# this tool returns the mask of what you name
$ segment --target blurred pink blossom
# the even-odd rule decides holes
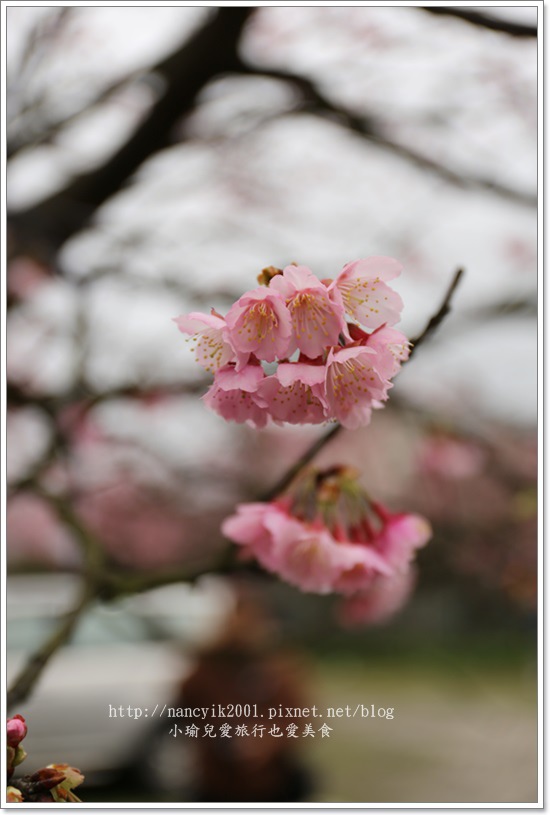
[[[294,518],[276,502],[263,504],[245,504],[237,507],[237,514],[227,519],[222,526],[223,533],[236,543],[247,546],[250,552],[266,569],[279,575],[287,582],[298,587],[303,591],[323,594],[338,590],[346,591],[346,577],[353,573],[354,583],[369,583],[376,574],[388,574],[392,572],[373,548],[358,546],[350,542],[337,542],[321,522],[307,523]]]
[[[76,505],[78,512],[115,561],[124,565],[139,568],[165,565],[176,562],[187,554],[187,524],[185,516],[178,508],[154,492],[129,481],[122,481],[85,494],[78,499]]]
[[[31,561],[60,566],[75,565],[80,562],[79,552],[71,536],[59,521],[53,510],[42,498],[27,492],[22,492],[10,497],[7,507],[6,525],[7,531],[8,556],[10,561]]]
[[[384,622],[396,614],[406,603],[409,599],[415,586],[416,576],[413,569],[387,577],[379,577],[374,580],[369,588],[353,595],[342,599],[337,612],[339,622],[345,626],[352,626],[364,624],[375,625]]]
[[[370,502],[357,480],[357,474],[347,468],[335,467],[323,473],[314,471],[303,477],[281,498],[272,502],[239,505],[235,514],[225,520],[221,529],[227,537],[243,547],[245,552],[256,559],[264,568],[304,591],[323,594],[333,592],[349,595],[368,590],[379,577],[389,578],[408,573],[416,550],[427,543],[431,536],[431,528],[426,520],[416,515],[389,512],[383,505]]]
[[[480,447],[465,440],[443,435],[434,435],[424,440],[418,456],[418,467],[421,472],[434,476],[455,479],[466,479],[479,474],[482,469],[485,459],[484,454]]]

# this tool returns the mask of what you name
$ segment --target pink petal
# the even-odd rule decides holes
[[[310,386],[321,385],[325,382],[326,371],[324,365],[312,365],[305,363],[296,362],[294,363],[280,363],[277,369],[276,375],[280,383],[284,387],[288,387],[294,384],[298,380],[304,384]]]
[[[412,570],[389,577],[378,577],[368,589],[344,599],[339,610],[339,619],[342,624],[348,626],[364,624],[376,625],[385,621],[396,614],[408,601],[414,589],[415,583],[415,574]]]
[[[340,276],[365,277],[371,279],[378,277],[383,281],[388,281],[399,276],[403,270],[403,266],[394,258],[383,256],[370,256],[366,258],[355,260],[345,265],[341,271]]]
[[[233,366],[227,366],[217,371],[215,375],[215,383],[221,390],[228,391],[238,389],[248,392],[256,392],[260,383],[265,377],[264,371],[260,365],[247,365],[239,371]]]

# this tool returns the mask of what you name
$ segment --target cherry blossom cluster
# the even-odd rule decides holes
[[[341,594],[345,597],[339,612],[343,623],[380,622],[399,610],[408,598],[414,586],[413,560],[417,549],[426,544],[432,535],[430,525],[422,516],[408,514],[393,514],[379,503],[371,501],[359,484],[356,472],[348,468],[339,467],[323,472],[308,472],[289,493],[269,503],[250,503],[238,505],[236,513],[223,522],[222,531],[229,539],[242,546],[244,554],[257,560],[265,569],[305,592]]]
[[[21,743],[27,734],[27,726],[24,718],[19,714],[7,719],[7,779],[8,783],[6,797],[7,803],[81,803],[80,799],[74,794],[73,789],[84,781],[84,777],[80,771],[66,764],[51,764],[30,775],[25,775],[16,779],[12,778],[16,767],[26,758],[27,754]]]
[[[400,297],[387,283],[401,273],[401,264],[389,257],[374,256],[348,263],[334,280],[320,280],[307,266],[289,265],[282,271],[269,266],[258,279],[264,284],[243,294],[231,307],[225,317],[212,310],[212,314],[192,313],[174,319],[181,332],[192,337],[197,363],[214,375],[214,382],[203,398],[208,407],[226,419],[262,428],[271,419],[277,423],[316,424],[335,419],[350,430],[369,423],[372,409],[378,407],[387,399],[392,379],[409,353],[408,339],[392,326],[399,321],[403,305]]]

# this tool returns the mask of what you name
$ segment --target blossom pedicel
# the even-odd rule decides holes
[[[350,430],[369,423],[372,407],[381,407],[392,385],[391,380],[410,353],[407,338],[392,326],[399,321],[403,305],[400,296],[386,283],[400,274],[401,266],[395,259],[384,257],[370,257],[347,264],[335,280],[319,280],[307,266],[289,265],[282,271],[269,266],[258,279],[263,285],[245,293],[233,304],[225,318],[213,310],[210,315],[195,312],[175,318],[178,329],[193,338],[197,362],[214,376],[214,382],[203,399],[208,407],[227,420],[264,427],[269,419],[277,423],[316,424],[335,419]],[[277,370],[265,372],[262,363],[278,363]]]
[[[227,537],[244,548],[244,552],[258,561],[264,568],[304,591],[322,594],[333,592],[346,596],[343,615],[349,622],[376,622],[396,612],[409,596],[414,582],[411,564],[417,549],[425,545],[431,536],[430,526],[424,518],[410,514],[393,514],[380,504],[370,501],[358,482],[355,471],[341,466],[324,472],[310,471],[284,496],[272,502],[238,505],[236,513],[224,522],[222,530]]]

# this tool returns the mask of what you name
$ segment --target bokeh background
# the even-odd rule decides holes
[[[194,770],[181,738],[165,738],[170,725],[108,719],[106,703],[164,704],[195,663],[197,653],[222,632],[236,600],[219,525],[239,500],[251,500],[274,484],[323,429],[272,426],[260,431],[223,422],[199,401],[208,384],[171,317],[216,306],[223,314],[265,266],[303,262],[321,278],[334,277],[348,260],[378,254],[397,257],[406,269],[396,286],[405,302],[402,330],[415,337],[436,310],[457,266],[467,270],[448,318],[399,376],[389,403],[364,430],[343,433],[317,458],[320,466],[345,462],[360,467],[367,490],[394,509],[423,513],[434,526],[434,539],[419,557],[419,583],[411,603],[387,625],[350,631],[339,625],[331,599],[306,595],[256,575],[281,652],[291,652],[301,665],[294,681],[310,704],[393,706],[394,720],[337,720],[330,738],[303,739],[300,761],[311,778],[301,797],[310,802],[529,802],[536,801],[537,153],[537,6],[403,7],[8,7],[7,12],[7,296],[9,668],[13,677],[82,592],[80,575],[94,574],[99,593],[81,614],[70,644],[53,656],[29,700],[16,708],[29,715],[28,767],[39,754],[49,761],[81,762],[87,781],[81,796],[88,801],[185,800]],[[98,757],[110,740],[121,743],[106,767]],[[139,742],[140,773],[119,773],[130,761]],[[219,575],[189,588],[182,581],[202,573]]]

